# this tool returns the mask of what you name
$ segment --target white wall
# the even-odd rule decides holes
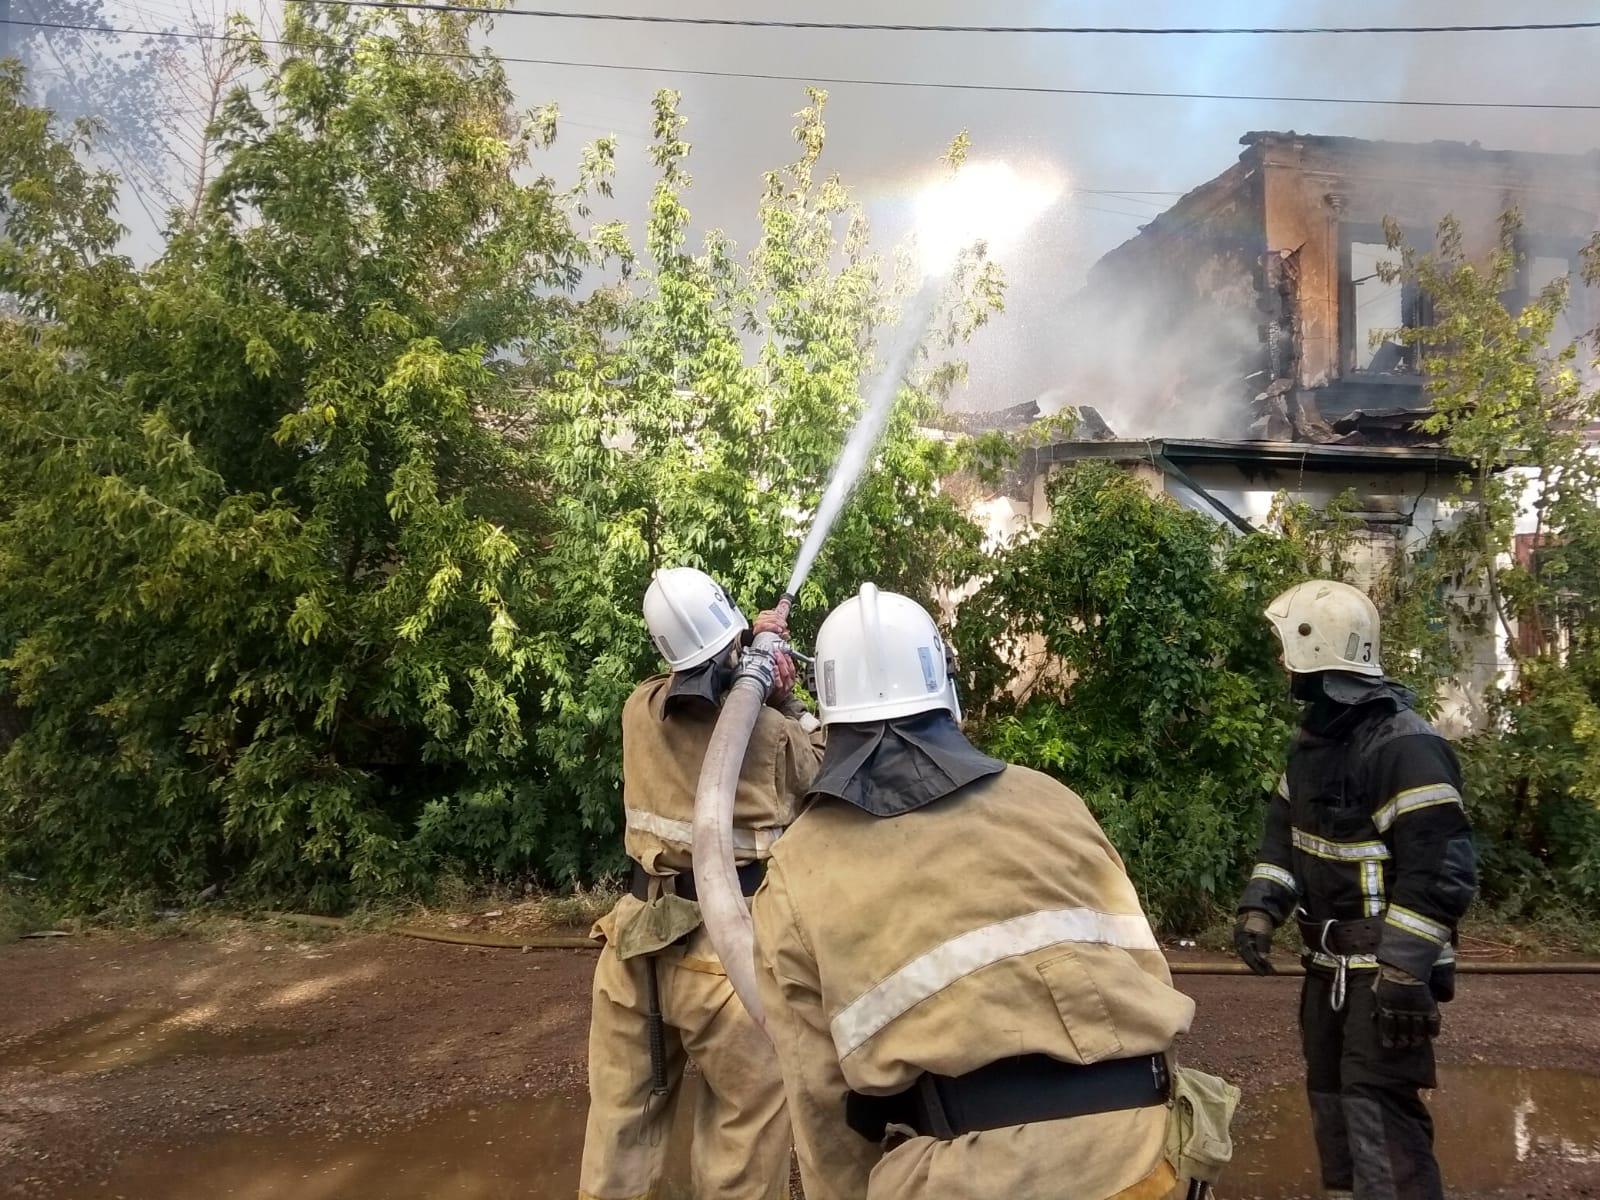
[[[1255,527],[1266,527],[1279,494],[1321,509],[1347,489],[1355,489],[1365,527],[1352,551],[1354,583],[1370,589],[1401,550],[1414,553],[1436,530],[1450,527],[1461,517],[1462,507],[1453,502],[1457,480],[1425,471],[1352,471],[1259,469],[1218,462],[1185,466],[1185,473],[1209,495]],[[1460,680],[1442,689],[1436,723],[1448,736],[1460,736],[1481,727],[1486,719],[1484,696],[1490,687],[1505,680],[1510,663],[1503,649],[1506,633],[1498,623],[1495,634],[1460,633],[1469,641]],[[968,512],[984,528],[986,548],[994,549],[1050,520],[1043,473],[1035,479],[1031,497],[1023,501],[1000,495],[979,500]],[[1154,491],[1164,491],[1186,505],[1221,520],[1180,481],[1159,471],[1152,463],[1127,464]],[[976,580],[944,599],[948,611],[978,587]],[[1457,594],[1456,601],[1481,609],[1482,597]]]
[[[1186,468],[1187,473],[1213,496],[1257,527],[1266,525],[1280,490],[1291,502],[1304,502],[1319,510],[1348,489],[1354,489],[1364,527],[1352,552],[1352,582],[1367,590],[1375,585],[1400,552],[1414,553],[1438,530],[1449,528],[1460,519],[1463,509],[1453,499],[1458,489],[1455,477],[1419,471],[1246,470],[1227,462]],[[1487,718],[1484,695],[1505,674],[1503,635],[1462,630],[1454,634],[1465,641],[1462,672],[1457,680],[1440,688],[1436,723],[1447,736],[1459,737],[1482,727]],[[1471,609],[1481,610],[1486,602],[1482,596],[1459,592],[1452,598]]]

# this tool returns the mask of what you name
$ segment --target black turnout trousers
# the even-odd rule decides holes
[[[1334,972],[1313,967],[1308,970],[1302,991],[1300,1017],[1303,1051],[1307,1067],[1307,1088],[1324,1189],[1353,1192],[1355,1200],[1443,1200],[1443,1190],[1433,1147],[1433,1122],[1418,1090],[1436,1086],[1433,1043],[1402,1049],[1386,1049],[1380,1045],[1373,988],[1376,969],[1350,970],[1343,1010],[1333,1011]]]

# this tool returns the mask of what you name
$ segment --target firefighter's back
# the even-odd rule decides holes
[[[778,843],[758,910],[764,952],[780,961],[784,952],[813,955],[829,1031],[847,1086],[866,1097],[902,1093],[925,1075],[960,1078],[1007,1059],[1024,1073],[999,1090],[1028,1089],[1028,1070],[1054,1063],[1096,1066],[1103,1081],[1149,1071],[1192,1019],[1193,1002],[1171,987],[1169,972],[1123,865],[1080,798],[1048,776],[1014,765],[915,811],[887,820],[825,798],[803,815]],[[982,1130],[959,1137],[913,1137],[894,1145],[873,1168],[871,1196],[1020,1197],[1067,1194],[1097,1200],[1138,1185],[1161,1165],[1167,1111],[1160,1104]],[[791,929],[782,933],[775,916],[786,911]]]

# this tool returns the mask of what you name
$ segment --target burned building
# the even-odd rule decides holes
[[[1410,284],[1386,278],[1379,265],[1399,259],[1384,243],[1383,220],[1395,219],[1412,245],[1429,246],[1440,219],[1451,213],[1460,221],[1467,255],[1488,255],[1499,239],[1501,214],[1514,206],[1521,214],[1519,267],[1508,302],[1523,303],[1560,275],[1573,277],[1573,304],[1556,337],[1568,342],[1600,321],[1593,288],[1583,287],[1578,261],[1600,218],[1600,153],[1561,155],[1498,151],[1452,141],[1414,144],[1258,131],[1245,135],[1238,163],[1196,189],[1096,264],[1067,316],[1076,366],[1063,388],[1067,402],[1109,405],[1108,417],[1119,434],[1253,438],[1289,441],[1388,441],[1427,403],[1414,352],[1381,331],[1428,323],[1427,301]]]

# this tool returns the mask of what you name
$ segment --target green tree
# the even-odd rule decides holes
[[[1433,413],[1421,426],[1475,466],[1460,490],[1480,500],[1459,526],[1430,545],[1423,573],[1486,601],[1451,616],[1481,629],[1513,628],[1525,638],[1506,638],[1505,649],[1517,666],[1510,689],[1490,695],[1491,727],[1465,746],[1473,818],[1484,854],[1486,898],[1531,914],[1573,902],[1600,913],[1600,466],[1586,433],[1600,418],[1600,391],[1593,386],[1593,336],[1569,345],[1550,344],[1557,320],[1570,303],[1569,282],[1559,278],[1518,309],[1505,300],[1520,264],[1518,215],[1506,213],[1497,245],[1485,259],[1465,254],[1460,225],[1450,217],[1440,224],[1435,251],[1421,254],[1391,225],[1388,238],[1402,259],[1392,273],[1412,279],[1432,300],[1434,323],[1401,335],[1420,347]],[[1516,522],[1529,514],[1534,522],[1533,552],[1516,554]],[[1596,246],[1589,247],[1589,272],[1596,274]]]
[[[1264,533],[1235,538],[1210,519],[1148,491],[1140,479],[1110,463],[1079,465],[1050,479],[1051,523],[998,554],[981,589],[961,607],[956,633],[976,730],[992,753],[1056,775],[1082,794],[1127,862],[1154,920],[1172,929],[1193,929],[1211,917],[1214,896],[1230,897],[1240,885],[1259,834],[1263,802],[1281,773],[1293,712],[1273,636],[1261,613],[1272,596],[1289,583],[1326,570],[1331,538]],[[1020,667],[1021,687],[1007,686]]]
[[[548,585],[540,617],[540,668],[552,682],[536,737],[554,778],[576,795],[586,828],[607,836],[617,828],[620,757],[618,718],[624,698],[658,663],[645,635],[639,604],[653,569],[667,565],[696,565],[723,581],[747,612],[773,605],[784,587],[807,523],[877,368],[877,332],[892,324],[903,283],[869,247],[865,217],[837,176],[821,174],[825,94],[814,90],[793,131],[800,156],[767,176],[760,206],[761,236],[744,261],[722,233],[711,231],[697,252],[688,243],[689,146],[673,92],[656,96],[652,158],[659,173],[641,254],[613,229],[600,242],[636,272],[642,300],[628,309],[619,362],[597,353],[577,357],[541,391],[541,407],[553,417],[540,431],[541,460],[559,495],[544,571]],[[868,578],[932,602],[937,589],[970,576],[978,560],[980,533],[940,488],[940,479],[981,459],[974,443],[948,444],[918,435],[960,368],[930,361],[904,388],[873,462],[812,571],[792,625],[802,642],[829,608]],[[935,345],[949,349],[1000,306],[1000,281],[993,267],[972,253],[957,272]]]
[[[173,194],[168,190],[172,152],[168,127],[176,117],[166,67],[182,54],[171,39],[161,36],[174,30],[166,23],[145,34],[118,36],[103,31],[128,22],[103,0],[10,0],[4,14],[10,22],[0,26],[0,59],[14,57],[27,68],[31,101],[54,112],[59,120],[92,119],[102,131],[93,148],[97,157],[112,164],[138,192],[139,203],[149,203],[152,220]]]
[[[437,872],[585,879],[617,860],[620,702],[653,662],[638,607],[653,566],[695,562],[724,577],[748,606],[774,600],[876,360],[875,332],[892,319],[898,292],[842,182],[815,174],[823,144],[822,94],[799,116],[800,159],[767,178],[761,240],[745,262],[719,234],[688,250],[684,126],[670,94],[658,98],[654,161],[660,177],[641,254],[617,225],[574,230],[615,169],[609,138],[587,148],[577,186],[563,192],[534,169],[555,114],[515,115],[500,65],[474,48],[481,14],[415,14],[295,5],[279,45],[246,40],[255,89],[232,89],[213,124],[209,186],[149,269],[112,256],[114,179],[93,173],[23,98],[16,73],[0,76],[5,223],[0,282],[16,304],[0,335],[0,679],[25,720],[0,762],[0,858],[94,903],[128,889],[190,890],[222,878],[254,894],[332,906],[356,895],[421,887]],[[903,392],[888,435],[806,590],[800,628],[865,577],[922,594],[971,572],[979,535],[937,483],[976,454],[916,433],[960,369],[929,357]],[[963,263],[939,330],[956,341],[1000,305],[999,276],[975,253]],[[584,270],[611,281],[576,300]]]
[[[249,46],[259,88],[232,91],[214,129],[218,171],[189,224],[145,272],[111,256],[111,180],[87,174],[5,75],[0,125],[13,142],[1,284],[29,317],[1,329],[0,659],[28,726],[5,755],[0,841],[4,854],[92,900],[128,887],[188,888],[231,874],[247,886],[318,901],[415,884],[428,861],[410,842],[429,800],[537,783],[523,703],[535,688],[524,622],[534,603],[540,493],[514,428],[530,410],[507,359],[549,354],[583,316],[569,296],[586,256],[554,185],[528,170],[553,130],[551,113],[514,117],[502,68],[473,46],[477,16],[372,14],[294,5],[278,47]],[[529,802],[525,822],[556,819]]]

